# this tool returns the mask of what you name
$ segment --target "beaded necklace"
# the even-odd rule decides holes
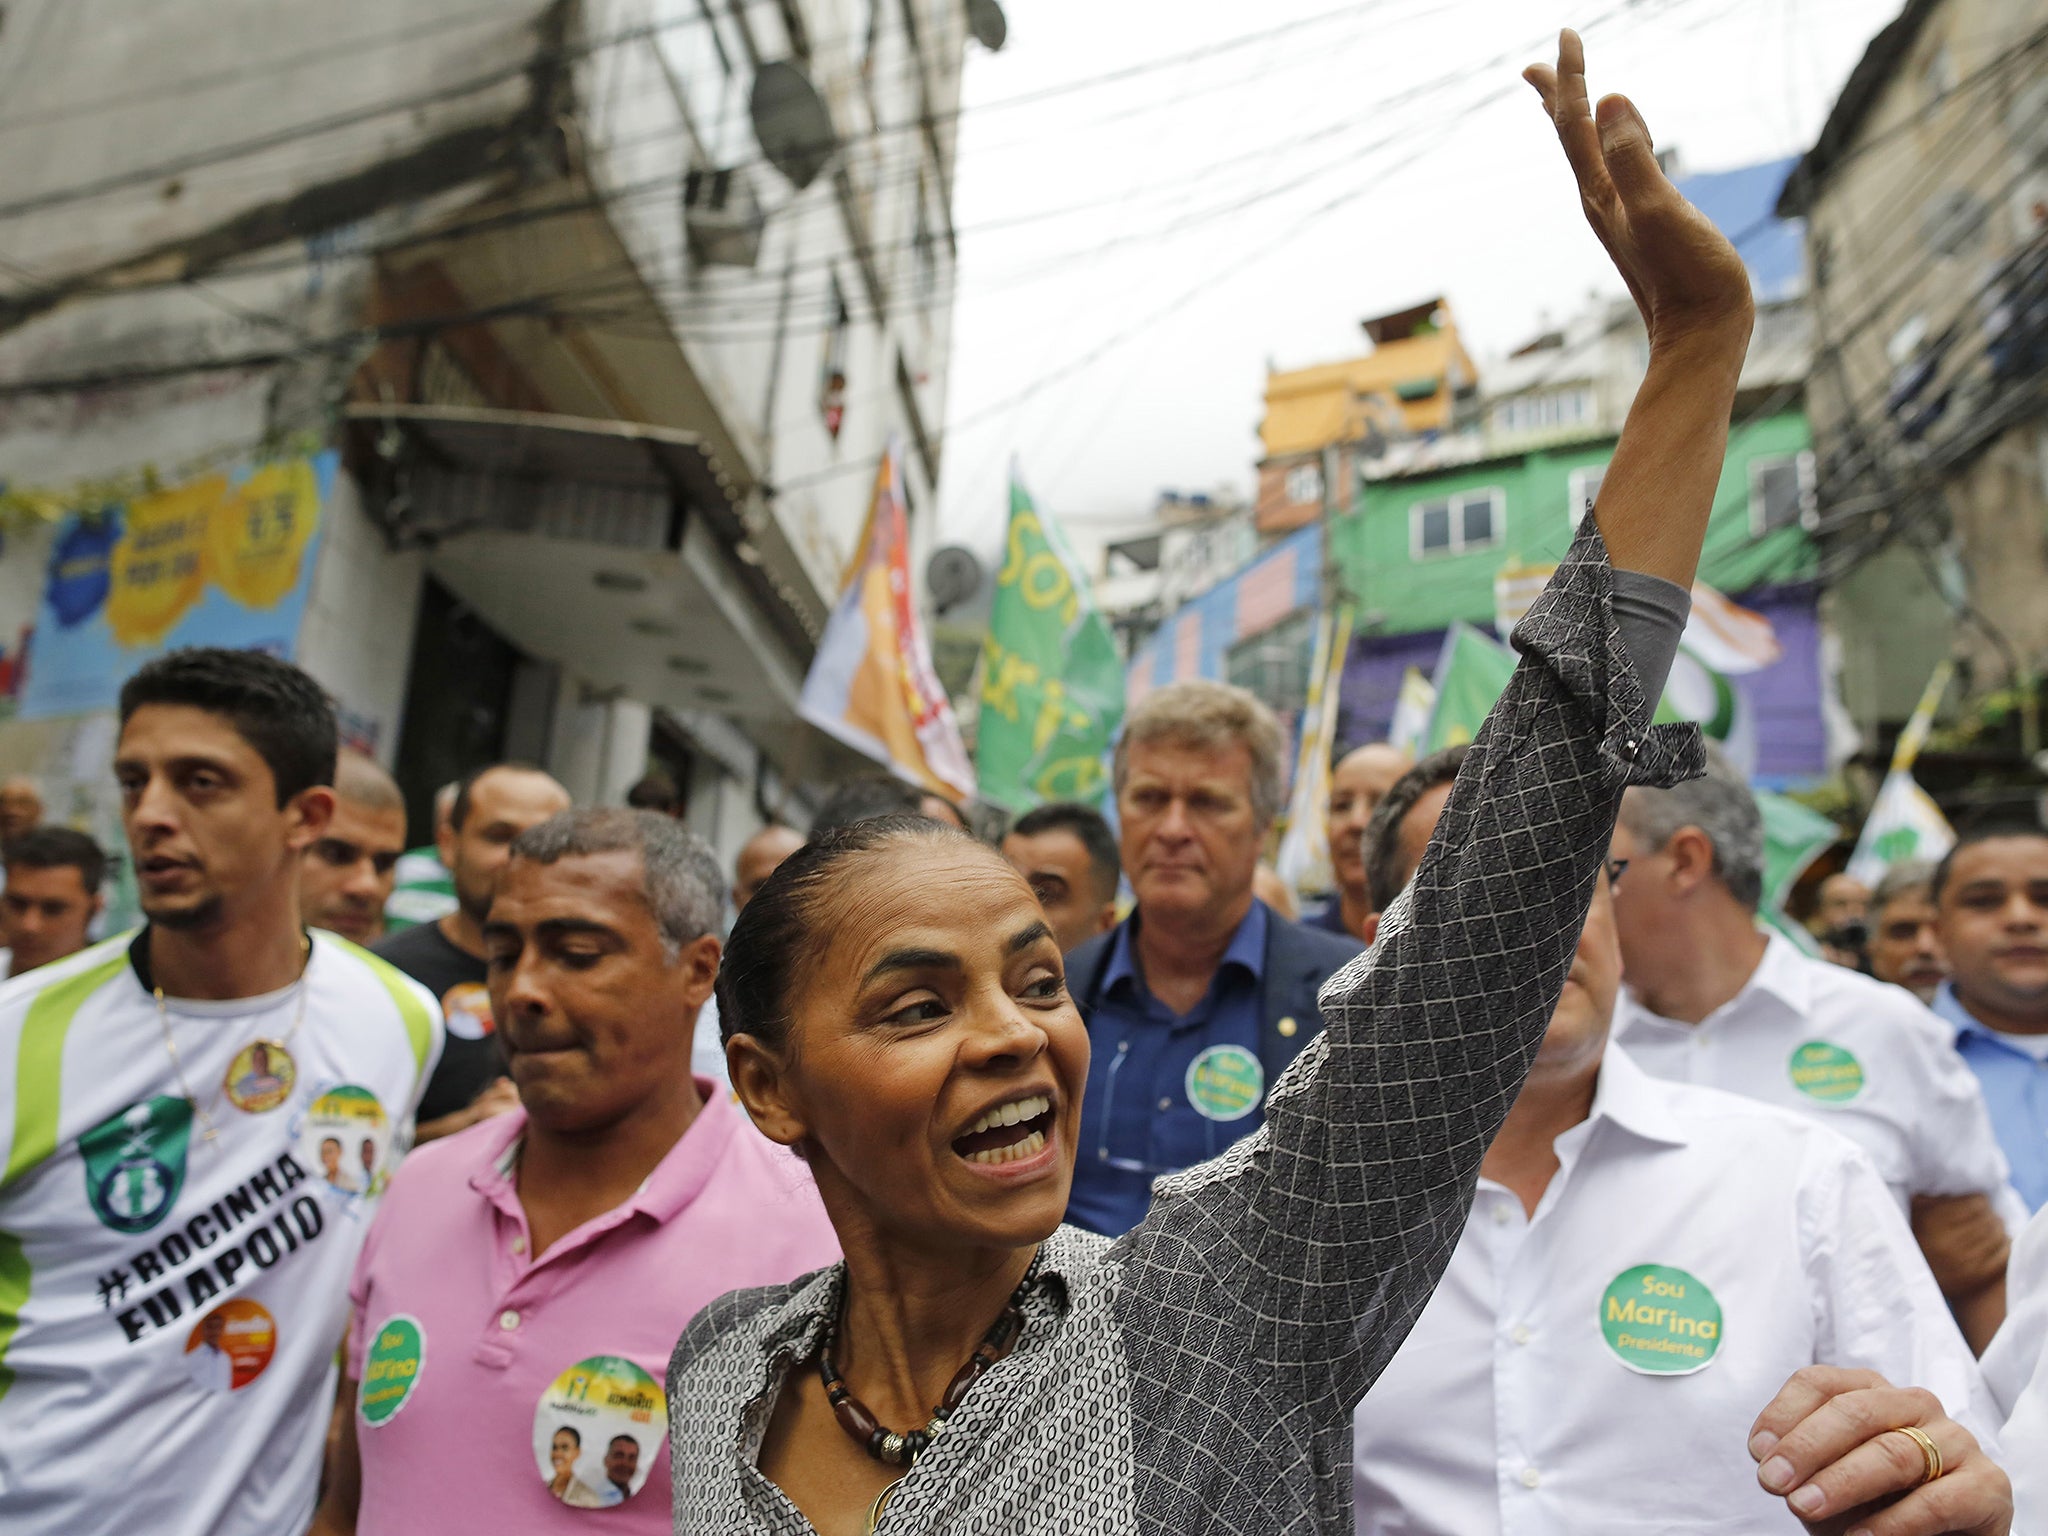
[[[818,1371],[830,1405],[839,1424],[872,1458],[889,1465],[908,1469],[937,1437],[977,1380],[1015,1343],[1023,1328],[1022,1300],[1035,1281],[1038,1260],[1036,1256],[1000,1315],[949,1384],[923,1429],[900,1433],[885,1428],[846,1385],[832,1358],[845,1308],[846,1290],[843,1270],[837,1301],[818,1353]],[[868,1513],[867,1530],[875,1530],[883,1504],[896,1485],[889,1485]]]

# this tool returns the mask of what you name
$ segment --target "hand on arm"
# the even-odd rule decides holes
[[[1749,1444],[1763,1487],[1780,1497],[1816,1536],[2010,1536],[2012,1516],[2011,1486],[2004,1472],[1988,1458],[1968,1430],[1950,1419],[1939,1400],[1923,1389],[1894,1387],[1876,1372],[1813,1365],[1796,1373],[1756,1420]],[[1910,1425],[1934,1443],[1943,1472],[1931,1482],[1924,1450],[1900,1428]]]
[[[1914,1235],[1973,1352],[1981,1355],[2002,1323],[2006,1312],[2005,1277],[2012,1242],[1988,1195],[1978,1194],[1951,1196],[1916,1196],[1912,1202],[1911,1218]]]
[[[1611,94],[1592,107],[1587,90],[1583,48],[1575,32],[1562,32],[1556,66],[1534,65],[1524,75],[1541,95],[1578,185],[1582,209],[1641,311],[1649,339],[1649,367],[1600,488],[1594,514],[1614,567],[1655,575],[1685,588],[1691,585],[1725,453],[1730,411],[1755,312],[1748,275],[1730,242],[1677,192],[1658,164],[1648,126],[1628,98]]]

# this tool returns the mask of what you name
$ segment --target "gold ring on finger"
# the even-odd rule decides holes
[[[1895,1432],[1905,1435],[1915,1443],[1922,1455],[1924,1466],[1924,1473],[1917,1486],[1923,1486],[1944,1476],[1945,1466],[1941,1451],[1931,1437],[1918,1427],[1902,1425],[1896,1427]]]

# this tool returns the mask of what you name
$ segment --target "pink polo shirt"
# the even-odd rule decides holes
[[[359,1383],[356,1428],[363,1468],[359,1534],[470,1530],[667,1533],[671,1530],[664,1385],[668,1359],[681,1330],[704,1305],[730,1289],[783,1282],[839,1259],[838,1243],[802,1162],[760,1136],[723,1091],[698,1078],[706,1102],[696,1120],[629,1201],[568,1234],[536,1262],[511,1172],[526,1116],[516,1110],[412,1153],[398,1169],[364,1245],[350,1288],[349,1375]]]

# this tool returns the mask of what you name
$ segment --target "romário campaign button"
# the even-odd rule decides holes
[[[1709,1288],[1686,1270],[1647,1263],[1625,1270],[1612,1281],[1600,1299],[1600,1330],[1609,1349],[1626,1368],[1645,1374],[1676,1375],[1693,1373],[1711,1364],[1721,1343],[1722,1311]]]
[[[359,1385],[357,1408],[362,1419],[372,1427],[386,1423],[401,1409],[414,1391],[424,1364],[424,1332],[416,1318],[401,1314],[392,1316],[378,1326],[366,1354],[362,1381]]]
[[[1850,1052],[1826,1041],[1812,1040],[1803,1043],[1794,1049],[1788,1061],[1788,1070],[1793,1086],[1804,1095],[1825,1103],[1848,1102],[1859,1094],[1865,1083],[1864,1071],[1858,1059]]]

